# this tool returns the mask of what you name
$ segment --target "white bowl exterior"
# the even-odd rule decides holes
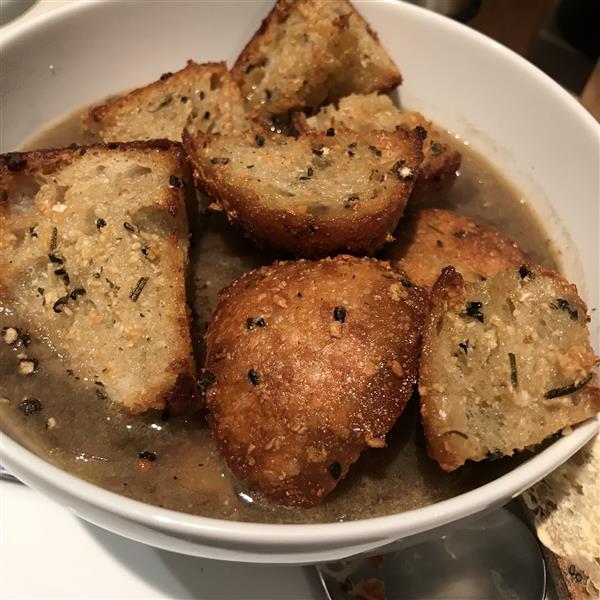
[[[598,243],[600,147],[597,124],[568,94],[532,66],[498,44],[447,19],[409,5],[393,1],[357,3],[403,71],[405,81],[399,94],[405,107],[416,108],[453,131],[489,157],[516,184],[544,220],[550,237],[562,252],[562,266],[592,308],[598,306],[600,268]],[[225,59],[231,63],[271,6],[271,1],[189,2],[155,0],[150,3],[82,1],[24,23],[14,23],[0,31],[0,61],[1,151],[11,151],[51,120],[112,93],[156,79],[161,72],[178,69],[190,57],[200,62]],[[598,421],[593,419],[500,479],[461,496],[419,510],[362,521],[316,525],[266,525],[220,521],[160,509],[118,496],[75,478],[44,462],[5,436],[1,436],[0,461],[23,480],[95,524],[143,542],[182,553],[227,560],[299,564],[338,559],[368,551],[502,505],[562,463],[598,431]],[[598,348],[598,319],[593,311],[592,337]]]

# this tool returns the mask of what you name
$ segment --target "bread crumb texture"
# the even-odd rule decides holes
[[[502,272],[484,282],[468,283],[451,267],[445,269],[433,289],[430,301],[430,315],[425,330],[420,366],[421,413],[430,454],[447,471],[455,470],[466,461],[511,455],[515,451],[534,446],[553,434],[594,415],[600,408],[600,393],[595,372],[598,361],[589,342],[586,308],[574,286],[552,271],[523,265],[519,268]]]
[[[206,391],[215,441],[236,476],[258,488],[265,496],[279,504],[309,506],[318,505],[346,474],[365,448],[385,448],[385,436],[403,410],[413,391],[426,303],[426,294],[383,261],[341,255],[333,259],[276,263],[244,275],[224,290],[207,333],[207,365],[212,383]],[[391,291],[402,287],[404,294]]]
[[[233,77],[240,87],[248,110],[259,117],[283,113],[294,108],[317,107],[327,99],[332,101],[352,93],[368,93],[376,91],[392,91],[402,80],[396,66],[380,44],[375,33],[347,0],[279,0],[238,58],[232,70]]]
[[[101,145],[0,156],[0,296],[50,342],[82,379],[97,384],[101,394],[133,411],[194,404],[194,370],[185,297],[184,279],[187,261],[188,233],[183,187],[189,178],[181,147],[167,142]]]
[[[569,460],[523,494],[526,505],[533,512],[535,525],[540,541],[557,555],[565,559],[571,586],[578,585],[584,588],[589,598],[598,598],[600,594],[600,521],[599,517],[600,497],[600,436],[596,435],[590,442]]]

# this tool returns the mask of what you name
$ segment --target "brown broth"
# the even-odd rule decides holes
[[[0,398],[0,428],[26,447],[66,471],[109,490],[148,503],[190,513],[233,520],[261,522],[326,522],[358,519],[414,509],[460,494],[495,479],[529,457],[527,453],[497,461],[469,464],[452,474],[444,473],[427,455],[418,417],[417,400],[413,399],[388,437],[387,449],[367,450],[335,491],[318,508],[292,509],[271,506],[234,479],[214,447],[204,414],[186,418],[167,418],[156,411],[133,418],[97,396],[94,384],[68,375],[58,352],[33,335],[26,354],[39,360],[39,371],[33,378],[17,375],[18,349],[0,343]],[[528,203],[483,157],[464,145],[461,173],[451,190],[428,198],[427,205],[450,209],[489,223],[519,243],[537,261],[551,267],[558,264],[549,240]],[[273,256],[256,248],[218,214],[201,214],[192,227],[191,263],[192,269],[191,299],[194,311],[193,335],[199,364],[203,356],[202,335],[215,307],[218,291],[249,269],[272,262]],[[42,132],[23,145],[27,149],[56,147],[91,141],[80,134],[79,111]],[[8,305],[0,306],[0,326],[14,326],[29,332],[30,326]],[[41,412],[27,417],[17,407],[24,397],[38,397],[44,406]],[[138,453],[148,450],[157,453],[156,462],[140,461]]]

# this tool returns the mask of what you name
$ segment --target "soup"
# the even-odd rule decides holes
[[[36,358],[40,369],[34,378],[18,375],[18,350],[0,343],[0,425],[7,434],[49,462],[70,473],[106,489],[143,502],[193,514],[239,521],[302,523],[354,520],[414,509],[458,495],[499,477],[529,457],[526,451],[516,457],[467,465],[453,474],[445,473],[428,457],[418,417],[418,398],[413,398],[388,437],[388,448],[366,450],[347,476],[320,506],[308,509],[275,507],[235,479],[214,447],[204,412],[190,417],[173,417],[164,412],[151,412],[141,416],[129,416],[102,398],[93,381],[86,381],[67,371],[58,352],[34,333],[19,313],[18,304],[0,304],[0,327],[16,327],[31,334],[28,355]],[[452,189],[427,198],[427,206],[446,208],[491,224],[526,249],[534,261],[556,269],[558,258],[528,202],[482,157],[466,145],[461,148],[463,155],[461,171]],[[202,337],[217,301],[218,291],[250,269],[271,263],[276,258],[259,249],[228,225],[223,215],[202,210],[190,225],[192,233],[190,252],[191,273],[189,294],[193,312],[193,336],[198,364],[203,360]],[[32,138],[25,148],[58,147],[73,143],[90,143],[79,131],[79,111]],[[27,417],[17,406],[23,397],[40,399],[42,410]],[[152,452],[156,460],[139,459],[144,452]]]

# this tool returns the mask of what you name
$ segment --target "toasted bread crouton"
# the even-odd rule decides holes
[[[484,282],[466,282],[451,266],[445,269],[433,289],[430,301],[430,315],[425,329],[419,376],[422,421],[430,455],[447,471],[455,470],[468,460],[478,461],[491,457],[500,457],[536,445],[562,429],[591,417],[600,409],[600,390],[594,370],[598,362],[589,341],[586,307],[574,287],[555,272],[524,266],[500,273]]]
[[[202,190],[217,200],[227,212],[230,221],[241,225],[251,239],[297,256],[318,257],[341,251],[353,253],[374,252],[389,240],[411,192],[421,159],[421,140],[416,131],[358,133],[331,129],[327,134],[311,133],[294,138],[275,134],[248,132],[241,136],[200,134],[194,137],[184,135],[184,143],[195,169],[195,174]]]
[[[187,264],[188,232],[183,185],[190,177],[180,145],[163,140],[149,143],[134,142],[0,155],[0,297],[19,317],[30,321],[33,330],[45,337],[82,381],[101,381],[107,397],[134,413],[170,406],[177,410],[195,407],[195,370],[190,338],[184,279]]]
[[[474,282],[484,280],[501,271],[517,267],[527,262],[527,256],[515,243],[493,228],[454,212],[438,209],[422,209],[407,217],[403,218],[395,235],[397,240],[386,249],[386,258],[405,271],[414,282],[423,287],[430,288],[434,285],[444,267],[453,265],[465,280]]]
[[[206,335],[208,372],[201,376],[209,384],[206,395],[214,438],[235,476],[257,487],[267,498],[279,504],[309,506],[320,503],[345,475],[364,449],[385,447],[385,437],[407,404],[415,384],[421,331],[426,309],[426,294],[381,260],[343,256],[315,261],[282,262],[247,273],[223,291]]]
[[[391,90],[401,83],[401,76],[396,66],[380,44],[375,33],[347,0],[279,0],[238,58],[231,72],[241,89],[249,110],[257,115],[268,116],[303,107],[317,107],[325,100],[333,101],[348,94]]]
[[[353,94],[339,100],[339,102],[322,108],[316,115],[307,118],[301,113],[296,113],[294,120],[297,131],[305,132],[309,129],[324,131],[330,127],[343,127],[357,131],[385,130],[393,131],[400,127],[413,128],[420,127],[424,132],[423,153],[424,157],[412,197],[421,196],[445,188],[454,181],[461,162],[461,153],[440,140],[441,134],[423,115],[417,112],[403,112],[395,106],[388,96],[375,93],[365,95]]]
[[[186,125],[193,131],[215,132],[235,129],[237,124],[245,118],[238,87],[232,81],[225,63],[207,63],[201,65],[189,60],[185,68],[174,73],[165,73],[155,82],[124,95],[110,99],[106,104],[92,108],[84,115],[83,122],[84,128],[97,135],[105,142],[158,139],[181,141],[182,131]]]

